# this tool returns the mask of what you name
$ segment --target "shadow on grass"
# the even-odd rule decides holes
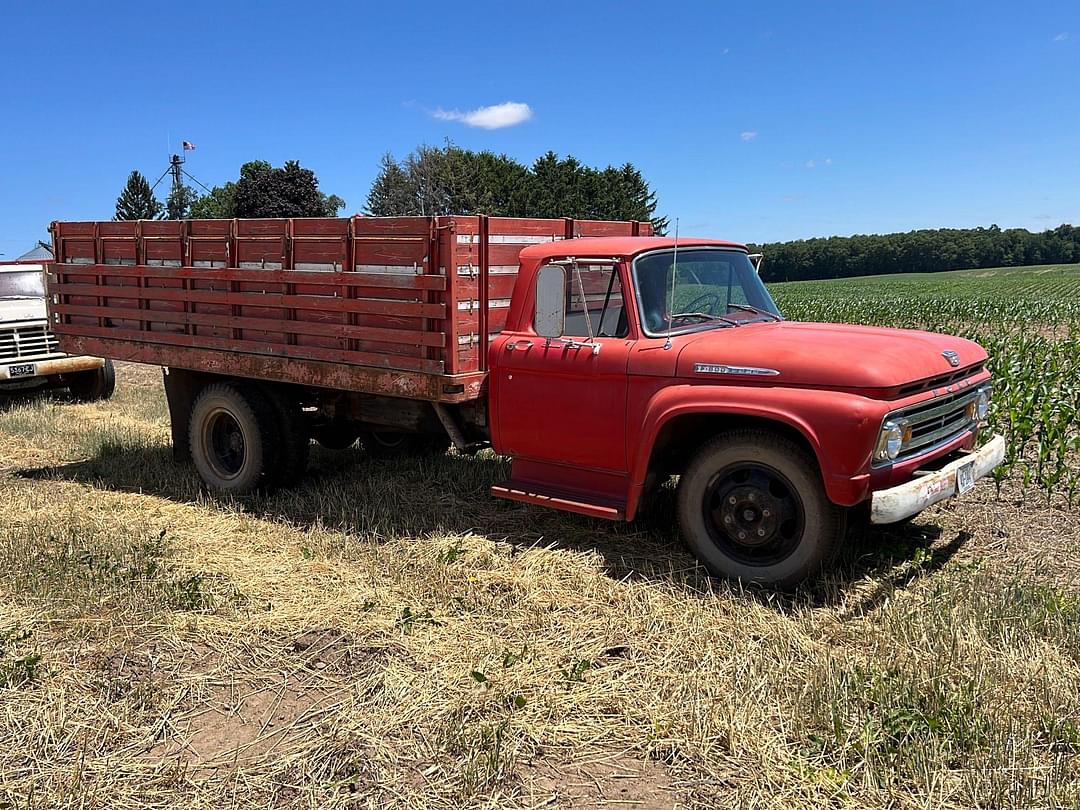
[[[0,391],[0,413],[5,413],[20,407],[32,406],[49,402],[70,403],[75,401],[66,388],[49,387],[45,385],[32,388]]]
[[[614,523],[491,498],[488,487],[509,478],[509,461],[487,451],[471,458],[454,454],[430,458],[372,459],[356,448],[331,452],[312,446],[312,464],[302,484],[292,489],[240,499],[207,495],[190,464],[176,464],[169,447],[104,443],[92,458],[79,462],[19,471],[19,477],[37,480],[65,480],[116,491],[149,494],[180,502],[207,500],[271,521],[282,521],[294,526],[324,526],[370,540],[471,533],[519,547],[550,546],[597,553],[611,578],[666,582],[696,595],[729,590],[781,610],[838,604],[855,583],[877,582],[874,592],[851,611],[866,612],[923,572],[941,569],[969,537],[963,532],[943,545],[933,545],[942,536],[939,527],[914,524],[867,530],[847,544],[836,566],[817,582],[790,593],[726,583],[710,576],[682,546],[678,538],[674,486],[663,486],[645,515],[632,523]]]

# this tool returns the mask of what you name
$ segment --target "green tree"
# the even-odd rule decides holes
[[[124,188],[116,202],[114,219],[121,220],[157,219],[162,211],[161,203],[156,199],[146,178],[137,170],[131,172]]]
[[[505,155],[488,151],[474,152],[447,142],[444,147],[420,146],[399,163],[389,154],[384,155],[368,196],[366,211],[373,215],[488,214],[498,216],[570,217],[580,218],[652,220],[657,231],[662,233],[667,221],[655,215],[656,197],[639,171],[629,163],[620,168],[609,167],[600,170],[584,165],[571,155],[563,159],[551,151],[537,159],[530,169]]]
[[[190,215],[192,219],[228,219],[234,217],[234,199],[236,183],[230,181],[221,186],[214,186],[210,192],[199,197],[191,204]]]
[[[337,210],[328,211],[328,198],[320,192],[316,175],[309,169],[302,168],[297,161],[288,161],[281,167],[242,175],[236,186],[234,196],[235,216],[246,218],[269,217],[318,217],[335,215]],[[341,203],[340,198],[335,198],[335,203]]]
[[[166,200],[165,209],[165,218],[171,220],[189,219],[192,206],[198,199],[197,193],[190,187],[184,184],[180,184],[172,189]]]
[[[238,181],[229,181],[220,186],[215,186],[207,193],[191,202],[189,215],[193,218],[214,219],[240,217],[267,217],[336,216],[339,210],[345,206],[345,202],[340,196],[323,194],[318,188],[318,182],[313,172],[303,168],[295,161],[290,161],[276,169],[268,161],[256,160],[241,165]]]

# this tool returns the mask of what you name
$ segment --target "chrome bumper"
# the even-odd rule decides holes
[[[977,480],[989,474],[1004,460],[1006,447],[1005,439],[1000,435],[995,435],[986,443],[971,453],[934,472],[916,478],[904,484],[873,493],[871,504],[871,523],[880,524],[895,523],[917,514],[933,504],[957,494],[957,469],[973,462],[973,478]]]
[[[6,381],[11,379],[9,372],[10,366],[29,365],[35,366],[35,374],[13,378],[17,381],[30,380],[43,377],[74,372],[98,369],[104,366],[105,359],[85,356],[66,356],[64,357],[42,360],[6,360],[0,363],[0,381]]]

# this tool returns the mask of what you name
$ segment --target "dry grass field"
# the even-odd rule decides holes
[[[706,577],[676,540],[671,491],[649,517],[626,527],[490,499],[485,491],[508,473],[505,462],[491,455],[386,462],[368,459],[361,450],[314,451],[310,477],[297,489],[239,502],[205,495],[191,468],[172,463],[159,370],[120,364],[115,399],[92,406],[43,397],[0,404],[0,808],[93,807],[667,808],[680,807],[1076,807],[1080,793],[1080,513],[1062,495],[1045,496],[1018,479],[982,483],[970,497],[930,511],[903,528],[852,538],[837,571],[795,595],[744,589]]]

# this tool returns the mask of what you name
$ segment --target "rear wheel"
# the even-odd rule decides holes
[[[845,532],[845,511],[828,500],[815,459],[797,443],[769,431],[745,430],[721,435],[708,442],[691,462],[679,481],[678,512],[682,538],[703,564],[715,575],[790,588],[813,576],[833,560]]]
[[[272,406],[256,387],[230,383],[218,383],[206,387],[197,398],[192,409],[189,427],[191,456],[202,480],[213,490],[233,494],[245,494],[273,485],[276,464],[277,418]]]
[[[446,454],[451,443],[450,438],[445,435],[391,431],[366,431],[360,436],[364,449],[370,454],[377,457],[410,456],[434,456]]]
[[[93,402],[109,399],[114,392],[116,383],[115,368],[111,360],[106,359],[103,366],[97,369],[72,373],[66,376],[66,384],[73,398],[80,402]]]

